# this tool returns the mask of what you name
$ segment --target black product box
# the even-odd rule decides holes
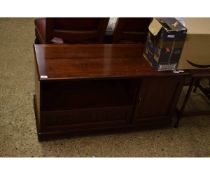
[[[186,36],[187,32],[187,29],[175,18],[154,18],[149,26],[149,31],[145,47],[144,56],[151,64],[151,65],[155,67],[159,70],[157,71],[172,70],[176,70],[182,50]]]

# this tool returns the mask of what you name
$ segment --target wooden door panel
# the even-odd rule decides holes
[[[152,78],[146,78],[142,79],[142,80],[136,106],[135,117],[138,119],[159,117],[163,117],[168,115],[170,111],[172,103],[173,103],[174,96],[176,92],[179,85],[179,80],[175,77],[156,77]]]

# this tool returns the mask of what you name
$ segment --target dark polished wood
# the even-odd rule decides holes
[[[81,45],[34,45],[36,55],[36,59],[38,66],[39,75],[46,75],[49,77],[44,80],[67,80],[71,79],[108,78],[132,77],[147,76],[165,76],[167,72],[157,72],[157,70],[151,67],[149,63],[144,59],[142,55],[144,47],[142,44],[113,44],[115,45],[107,44]],[[176,76],[178,75],[170,71],[166,75]]]
[[[52,39],[55,37],[61,38],[62,39],[64,43],[102,43],[104,39],[106,29],[109,19],[110,18],[42,18],[40,19],[36,19],[35,22],[35,26],[36,42],[48,44],[52,43]]]
[[[210,76],[210,69],[196,69],[192,70],[194,69],[189,69],[190,74],[191,72],[192,77],[197,78],[209,78]]]
[[[152,19],[153,18],[118,18],[113,34],[113,43],[145,43],[147,37],[148,31],[148,27]]]
[[[173,113],[184,82],[184,78],[189,73],[181,73],[177,74],[170,71],[166,72],[159,72],[152,68],[142,55],[144,46],[140,44],[119,44],[111,45],[105,44],[81,45],[34,45],[36,67],[35,71],[36,75],[36,90],[34,100],[35,111],[39,138],[50,135],[84,131],[100,130],[118,128],[138,128],[156,126],[154,127],[165,125],[170,126]]]
[[[136,107],[135,116],[136,121],[142,122],[141,121],[141,120],[150,119],[157,118],[155,117],[162,118],[170,118],[169,114],[173,115],[171,114],[174,112],[170,110],[175,108],[174,107],[174,103],[177,103],[178,97],[175,101],[174,99],[175,99],[179,93],[183,85],[183,79],[179,79],[182,77],[177,76],[175,77],[167,76],[164,77],[156,77],[142,78],[138,96],[137,99],[137,103]]]

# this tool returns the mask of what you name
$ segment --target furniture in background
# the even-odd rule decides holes
[[[35,30],[36,38],[35,43],[47,44],[54,43],[102,43],[104,38],[105,33],[109,18],[43,18],[39,19],[35,19]]]
[[[148,27],[152,19],[153,18],[118,18],[115,28],[113,32],[113,43],[145,43],[147,37],[148,31]]]
[[[210,114],[210,111],[204,111],[188,112],[184,111],[185,108],[190,96],[193,89],[193,87],[199,87],[202,91],[202,87],[199,82],[203,79],[206,78],[210,78],[210,67],[207,65],[210,65],[210,58],[209,60],[210,51],[209,47],[210,43],[210,19],[208,18],[184,18],[185,24],[188,31],[187,30],[187,35],[178,67],[179,70],[184,70],[190,72],[191,76],[192,77],[187,80],[190,80],[186,83],[189,87],[186,96],[183,103],[181,107],[178,111],[178,120],[176,126],[178,126],[179,122],[181,116],[186,115],[195,115]],[[208,94],[203,93],[207,96]]]
[[[195,83],[195,87],[193,92],[195,93],[198,87],[204,95],[210,100],[210,87],[205,87],[201,84],[201,80],[203,79],[200,80],[199,78]],[[207,78],[209,82],[209,86],[210,86],[210,77],[209,79],[210,76],[207,77]]]
[[[181,117],[185,114],[185,112],[184,110],[188,101],[190,96],[193,89],[200,80],[204,78],[209,78],[210,76],[210,69],[192,69],[187,71],[191,74],[191,81],[190,81],[188,89],[186,95],[184,99],[184,101],[180,109],[177,109],[178,116],[177,118],[177,122],[175,123],[175,127],[178,127]],[[191,115],[209,115],[210,113],[210,111],[200,111],[196,112],[189,112],[188,115],[190,114]]]
[[[110,43],[108,44],[115,43],[144,43],[146,39],[149,25],[152,19],[153,18],[40,18],[35,20],[35,34],[36,36],[35,43],[49,44],[54,43],[60,44],[67,43]]]
[[[109,20],[106,31],[108,33],[109,33],[111,36],[115,28],[116,23],[118,19],[119,18],[114,17],[116,18],[111,17],[113,18],[109,18]]]
[[[166,126],[170,126],[172,122],[172,117],[180,94],[183,86],[185,77],[189,75],[187,72],[177,74],[172,72],[159,72],[152,68],[142,55],[144,46],[140,44],[91,44],[87,45],[83,44],[73,45],[39,45],[34,45],[35,61],[35,86],[34,107],[36,119],[38,136],[40,140],[47,138],[48,136],[75,133],[85,131],[85,133],[90,131],[109,130],[118,129],[127,130]]]
[[[109,22],[107,26],[106,33],[105,34],[104,43],[111,44],[113,39],[113,32],[115,28],[116,23],[118,19],[119,18],[114,17],[116,18],[111,17],[110,19],[109,17]]]

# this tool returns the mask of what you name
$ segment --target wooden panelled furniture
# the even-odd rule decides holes
[[[35,43],[49,44],[53,43],[52,40],[55,37],[61,38],[64,43],[106,43],[144,43],[147,37],[148,27],[150,23],[152,18],[118,18],[114,31],[113,31],[111,35],[109,31],[107,34],[106,29],[108,24],[109,18],[40,18],[35,20],[35,34],[36,36]]]
[[[60,38],[62,39],[64,43],[102,43],[104,40],[105,33],[109,18],[41,18],[35,20],[35,30],[36,38],[35,43],[49,44],[52,43],[52,39],[55,37]]]
[[[49,45],[34,45],[35,61],[36,88],[34,99],[34,106],[37,125],[38,136],[40,140],[44,139],[48,136],[73,133],[83,131],[92,131],[116,129],[130,130],[145,127],[151,127],[170,126],[172,121],[172,116],[174,111],[181,91],[184,84],[184,80],[188,73],[159,72],[152,68],[142,55],[144,47],[140,44],[107,44]]]
[[[145,43],[148,32],[148,27],[152,19],[153,18],[118,18],[115,28],[113,32],[113,43]]]

